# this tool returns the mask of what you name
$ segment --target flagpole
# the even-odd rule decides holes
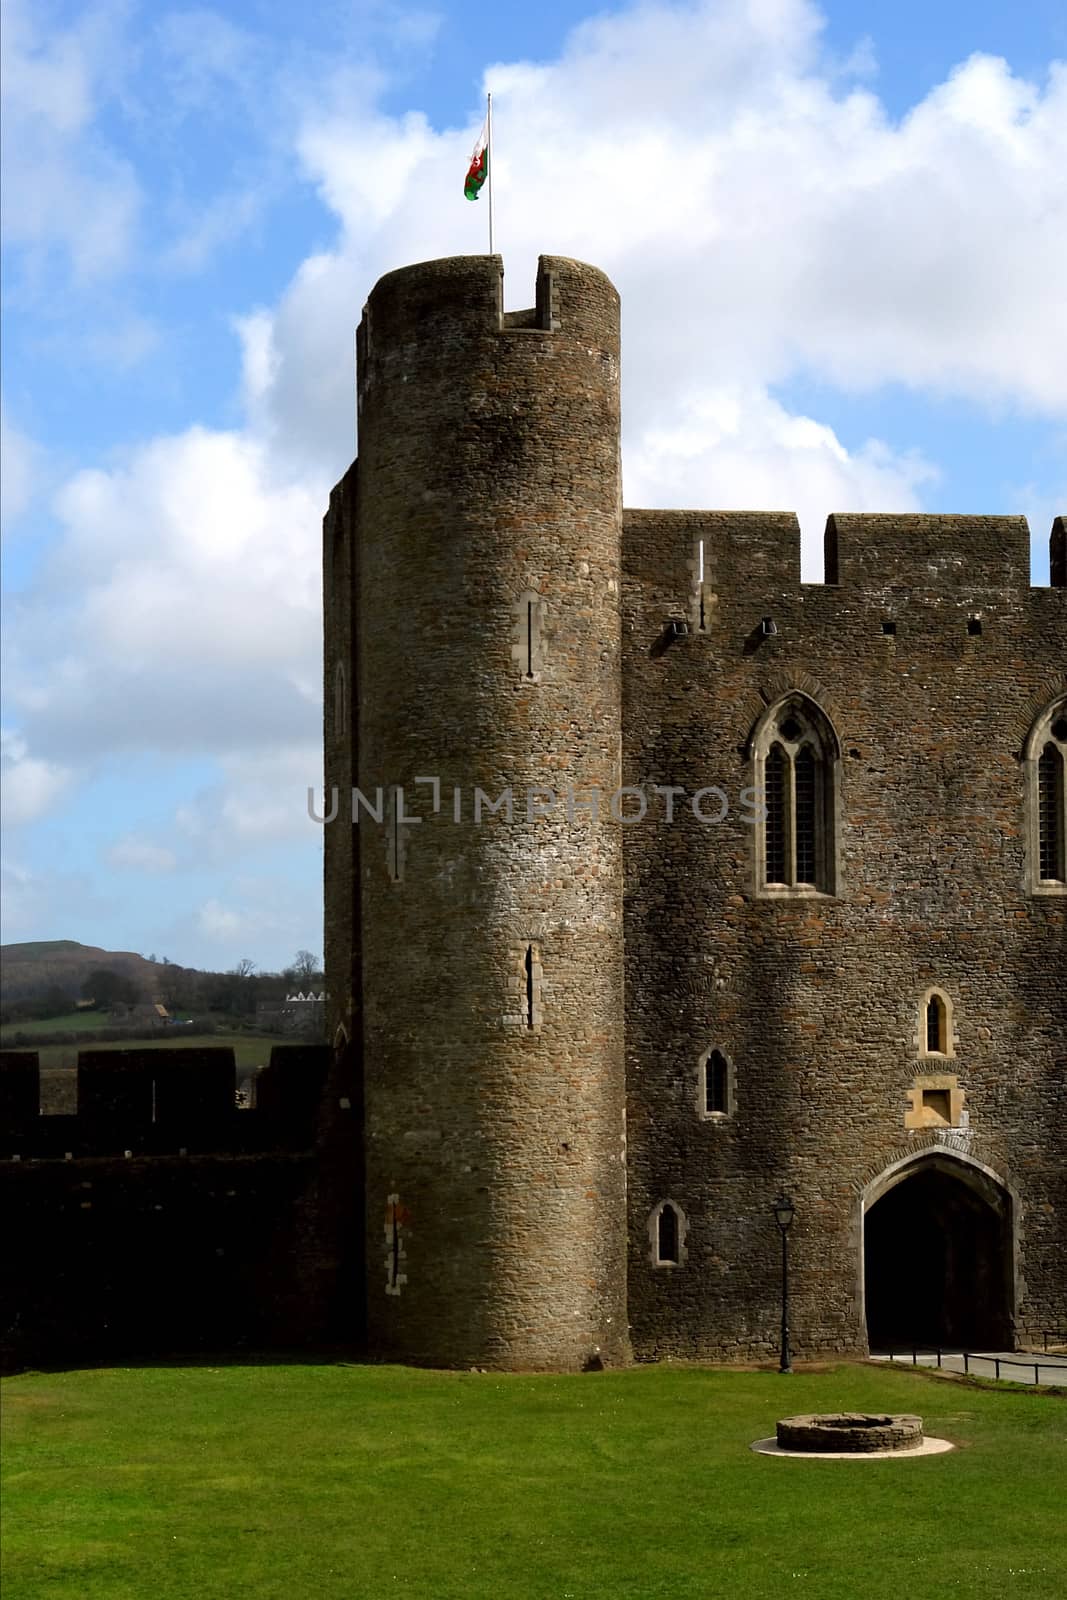
[[[492,256],[494,243],[493,232],[494,217],[493,208],[493,169],[491,92],[487,92],[487,142],[488,176],[489,251]]]

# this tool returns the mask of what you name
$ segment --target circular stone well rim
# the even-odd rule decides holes
[[[779,1420],[776,1430],[777,1443],[782,1450],[804,1454],[866,1454],[917,1449],[923,1442],[922,1418],[913,1414],[841,1412],[822,1414],[802,1414]]]

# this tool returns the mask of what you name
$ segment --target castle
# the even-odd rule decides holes
[[[505,314],[499,257],[436,261],[390,273],[372,290],[357,334],[359,457],[333,491],[324,526],[327,1046],[276,1047],[252,1111],[236,1111],[229,1050],[82,1052],[76,1115],[41,1116],[37,1057],[9,1051],[0,1063],[0,1173],[8,1223],[3,1353],[10,1362],[338,1342],[391,1360],[521,1369],[569,1369],[655,1358],[765,1358],[777,1352],[781,1286],[775,1200],[790,1199],[793,1346],[811,1356],[910,1342],[1006,1347],[1067,1329],[1067,522],[1052,525],[1050,587],[1032,589],[1024,518],[834,515],[825,528],[825,583],[801,583],[797,519],[782,513],[624,511],[620,492],[618,295],[602,273],[573,260],[541,258],[533,310]]]
[[[894,1340],[1006,1346],[1067,1326],[1067,868],[1067,531],[1053,525],[1051,587],[1030,588],[1028,527],[1021,517],[835,515],[825,529],[825,583],[801,583],[797,519],[787,514],[623,510],[620,478],[618,294],[602,272],[569,259],[541,258],[533,310],[504,313],[499,257],[439,260],[389,273],[371,292],[357,335],[359,458],[333,492],[325,525],[326,961],[333,1039],[361,1095],[366,1223],[366,1312],[369,1347],[395,1360],[549,1370],[656,1357],[767,1357],[777,1348],[780,1287],[775,1198],[792,1200],[793,1338],[801,1352],[857,1352]]]

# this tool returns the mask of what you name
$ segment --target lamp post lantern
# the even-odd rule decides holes
[[[789,1273],[788,1234],[795,1215],[795,1208],[790,1198],[782,1193],[773,1205],[773,1214],[782,1239],[782,1275],[780,1373],[792,1373],[792,1366],[789,1342]]]

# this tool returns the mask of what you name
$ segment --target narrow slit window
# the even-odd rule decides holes
[[[390,1263],[390,1276],[391,1286],[395,1288],[398,1284],[399,1272],[399,1250],[400,1240],[398,1210],[397,1202],[393,1202],[391,1209],[391,1240]]]
[[[938,995],[932,995],[928,1001],[926,1009],[926,1048],[928,1053],[945,1054],[945,1008],[943,1000]]]
[[[540,682],[545,663],[545,605],[539,593],[532,588],[519,595],[514,603],[512,633],[512,657],[518,677],[526,685]]]
[[[532,945],[527,945],[525,957],[525,1019],[526,1027],[532,1029],[535,1024],[535,994],[534,971],[534,953]]]
[[[769,883],[784,883],[786,879],[786,791],[788,771],[785,754],[777,743],[772,747],[766,762],[765,785],[766,827],[766,878]]]
[[[660,1212],[657,1224],[657,1255],[660,1262],[677,1264],[679,1255],[678,1246],[679,1241],[678,1216],[674,1206],[667,1202]]]
[[[1044,748],[1038,762],[1038,808],[1039,877],[1044,882],[1061,882],[1067,875],[1064,858],[1063,816],[1064,808],[1064,761],[1057,746],[1050,742]]]
[[[346,714],[345,699],[345,679],[343,663],[338,663],[336,668],[334,682],[334,728],[335,734],[339,735],[343,732]]]
[[[395,883],[401,881],[403,874],[403,851],[400,820],[403,805],[402,790],[398,785],[389,790],[387,825],[387,846],[388,868],[391,880]]]
[[[726,1114],[727,1110],[728,1070],[726,1058],[719,1050],[713,1050],[708,1058],[706,1065],[705,1092],[705,1111],[707,1115]]]

